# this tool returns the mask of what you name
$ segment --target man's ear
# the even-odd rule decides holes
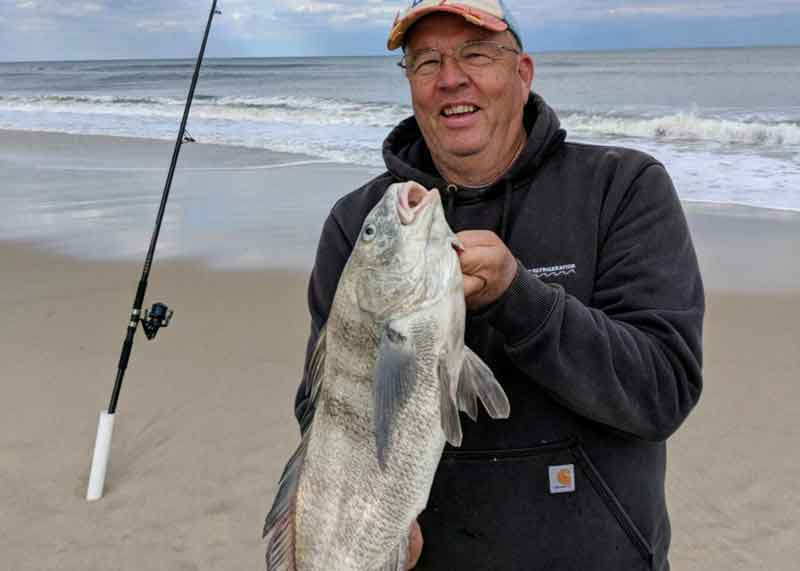
[[[523,95],[523,99],[527,99],[528,94],[530,91],[534,75],[535,67],[533,59],[528,53],[521,53],[517,71],[522,83]]]

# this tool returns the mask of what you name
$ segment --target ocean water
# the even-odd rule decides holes
[[[551,53],[535,54],[536,74],[533,87],[556,109],[571,140],[629,146],[649,152],[665,163],[683,200],[738,204],[757,207],[800,211],[800,47]],[[407,85],[394,57],[322,58],[209,59],[204,64],[187,129],[197,141],[297,152],[381,169],[381,142],[394,124],[412,113]],[[0,63],[0,128],[175,139],[194,63],[188,60],[120,61]]]

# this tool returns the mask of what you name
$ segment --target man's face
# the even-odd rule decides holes
[[[454,61],[450,51],[467,41],[480,40],[491,40],[510,47],[517,47],[510,32],[494,33],[470,24],[461,16],[449,14],[433,14],[422,19],[415,25],[406,45],[406,54],[414,54],[424,49],[435,48],[445,54],[440,71],[433,76],[421,78],[409,75],[410,88],[415,116],[434,159],[452,165],[462,163],[464,159],[478,158],[482,164],[508,164],[517,150],[523,130],[522,111],[529,92],[533,74],[533,63],[529,56],[505,52],[502,59],[487,67],[468,74]],[[465,105],[469,112],[451,114],[455,107]]]

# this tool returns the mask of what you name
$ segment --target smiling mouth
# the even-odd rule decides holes
[[[476,113],[479,109],[477,106],[469,104],[462,104],[458,105],[454,105],[443,108],[440,114],[445,117],[454,117],[470,115]]]

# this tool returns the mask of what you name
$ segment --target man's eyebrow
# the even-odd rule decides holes
[[[457,44],[459,46],[469,42],[484,41],[499,41],[503,36],[498,36],[494,33],[486,31],[481,29],[482,30],[476,30],[477,36],[466,39]],[[411,47],[406,45],[406,53],[412,52],[417,53],[427,50],[438,50],[437,46],[429,45],[425,45],[416,49],[409,48]]]
[[[416,57],[420,55],[424,54],[428,52],[439,52],[438,48],[430,47],[420,48],[422,49],[411,50],[407,50],[405,55],[412,57]]]

